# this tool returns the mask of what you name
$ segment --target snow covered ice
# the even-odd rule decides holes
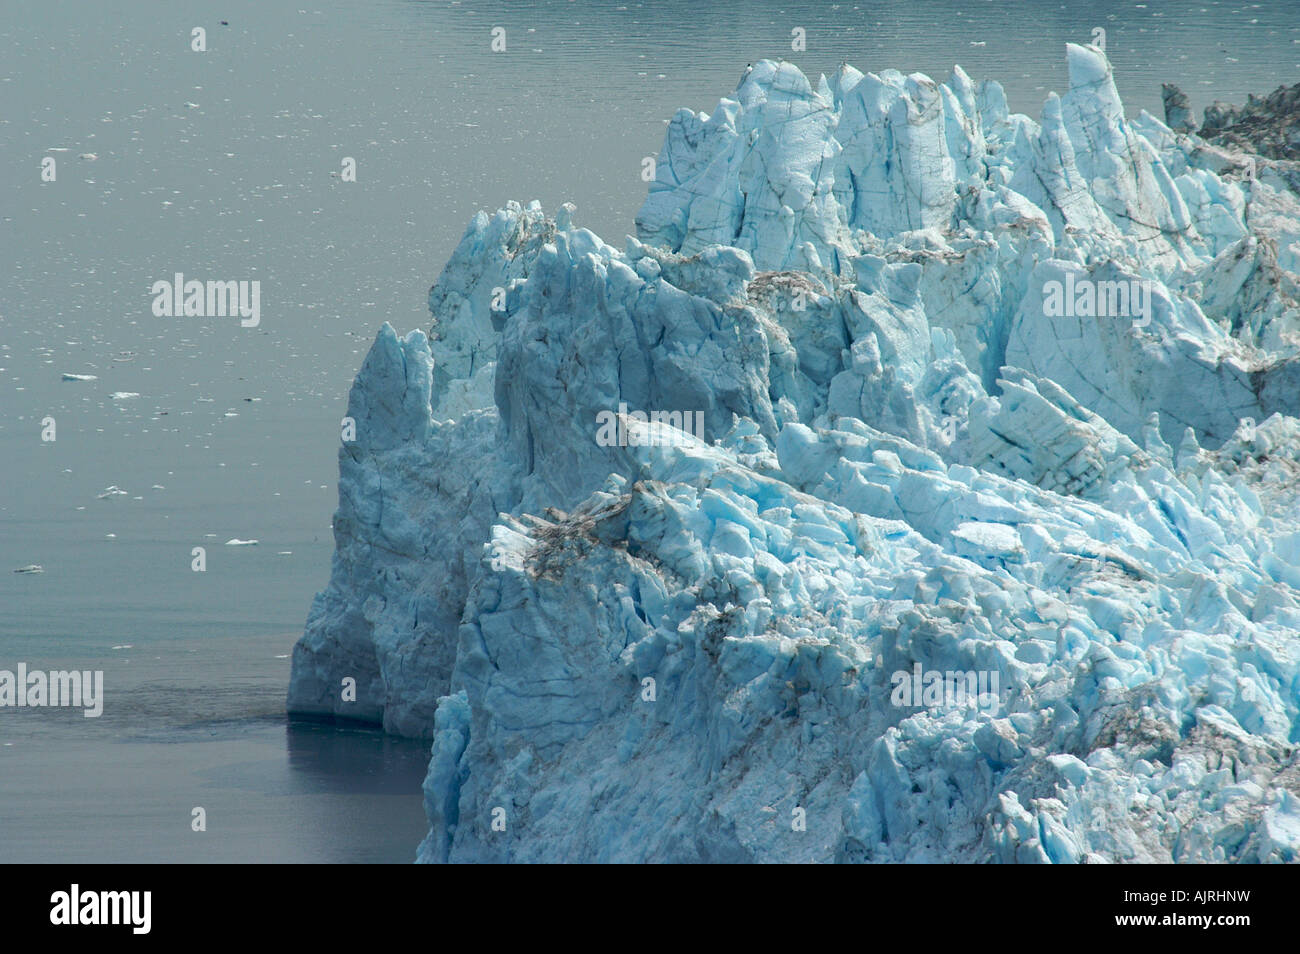
[[[1276,165],[1172,131],[1150,114],[1127,119],[1104,53],[1070,45],[1068,92],[1048,97],[1039,120],[1010,113],[998,83],[843,69],[813,83],[789,63],[759,62],[711,115],[681,110],[671,121],[646,203],[621,249],[534,203],[476,216],[430,294],[432,332],[380,329],[348,399],[356,439],[342,442],[333,570],[294,652],[290,710],[381,723],[388,731],[432,739],[421,861],[1160,862],[1300,860],[1300,307],[1300,203]],[[893,675],[916,671],[989,675],[996,698],[902,706],[891,701]],[[626,441],[596,441],[598,416],[622,409],[700,412],[704,431],[663,440],[654,414],[621,412]]]

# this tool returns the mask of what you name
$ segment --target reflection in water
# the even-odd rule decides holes
[[[392,737],[375,728],[305,720],[289,719],[286,732],[290,771],[303,777],[312,791],[336,794],[399,795],[419,795],[429,759],[430,742]]]
[[[139,732],[89,734],[64,721],[61,729],[47,727],[39,738],[12,732],[0,755],[0,863],[223,863],[236,862],[349,863],[410,863],[427,830],[420,790],[428,757],[428,743],[387,737],[376,729],[291,723],[281,720],[219,721]],[[191,829],[191,814],[196,805],[206,811],[206,831]]]

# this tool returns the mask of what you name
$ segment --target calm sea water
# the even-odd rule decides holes
[[[864,71],[894,67],[945,78],[953,65],[1004,82],[1013,108],[1036,116],[1047,90],[1065,88],[1064,45],[1102,26],[1127,107],[1160,113],[1160,82],[1179,82],[1198,108],[1300,80],[1300,27],[1293,3],[1143,3],[927,2],[825,4],[650,2],[280,2],[5,2],[0,25],[0,255],[8,272],[0,289],[0,669],[104,669],[105,715],[94,721],[70,711],[0,709],[0,861],[409,861],[424,830],[419,790],[428,746],[370,732],[287,725],[283,713],[289,654],[313,595],[328,579],[338,431],[350,380],[382,320],[403,330],[427,324],[426,292],[474,212],[512,199],[578,203],[577,220],[616,244],[629,230],[644,193],[639,160],[658,151],[665,121],[680,105],[710,111],[755,59],[787,57],[815,76],[846,60]],[[149,286],[178,271],[190,278],[261,281],[261,326],[242,329],[237,319],[155,318]],[[337,178],[344,156],[357,160],[358,182]],[[193,807],[206,809],[207,833],[190,831]],[[206,548],[207,572],[191,571],[192,548]],[[190,50],[192,28],[205,28],[207,52]],[[493,27],[505,28],[506,52],[491,51]],[[807,51],[791,51],[792,29],[806,30]],[[40,181],[44,158],[55,159],[56,181]],[[55,419],[56,441],[40,440],[45,418]],[[62,373],[96,375],[97,381],[64,383]],[[44,574],[12,574],[11,569],[40,563]],[[228,539],[258,539],[258,547],[225,546]]]

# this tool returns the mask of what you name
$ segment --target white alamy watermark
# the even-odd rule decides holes
[[[705,442],[704,411],[629,411],[626,403],[620,403],[618,411],[604,410],[596,413],[597,426],[596,441],[599,446],[683,446],[689,444],[688,435]],[[627,422],[634,422],[647,427],[629,427]],[[648,427],[652,424],[661,424],[658,428]]]
[[[26,663],[20,663],[16,671],[0,669],[0,707],[79,707],[84,709],[83,715],[87,718],[98,718],[103,712],[103,671],[54,671],[28,670]]]
[[[260,280],[218,281],[185,280],[183,273],[175,273],[173,281],[157,280],[151,287],[153,314],[158,317],[225,317],[239,315],[242,327],[256,327],[260,322]]]
[[[1118,317],[1135,319],[1134,326],[1141,329],[1151,322],[1152,282],[1148,280],[1136,280],[1100,281],[1088,278],[1076,279],[1073,273],[1067,272],[1065,283],[1052,279],[1044,283],[1043,312],[1046,317]]]
[[[131,926],[134,934],[141,935],[151,933],[151,891],[84,891],[74,882],[68,891],[56,891],[51,896],[50,922],[54,926],[88,926],[121,925]]]
[[[963,708],[971,704],[987,711],[995,711],[1000,701],[999,688],[1000,676],[997,670],[924,670],[918,661],[911,672],[900,670],[891,675],[891,705],[902,708]]]

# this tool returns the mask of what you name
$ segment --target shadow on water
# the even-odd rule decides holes
[[[377,728],[361,724],[314,721],[294,717],[288,721],[286,729],[289,768],[291,773],[310,784],[312,790],[335,794],[408,795],[420,793],[430,757],[430,742],[394,737]]]

